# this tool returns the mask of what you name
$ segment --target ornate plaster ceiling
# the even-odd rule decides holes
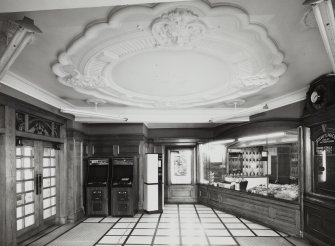
[[[284,74],[287,68],[283,61],[283,55],[278,49],[265,28],[250,22],[248,14],[239,8],[226,5],[211,7],[203,2],[194,2],[190,3],[175,3],[159,4],[152,8],[144,6],[135,6],[123,8],[113,14],[107,22],[94,25],[85,30],[80,38],[75,41],[68,49],[59,56],[58,63],[53,66],[53,70],[57,77],[59,82],[76,90],[90,97],[103,99],[109,102],[144,108],[184,108],[209,106],[219,103],[228,103],[256,93],[278,82],[280,76]]]

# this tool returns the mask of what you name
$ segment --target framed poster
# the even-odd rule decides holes
[[[171,184],[191,184],[192,171],[191,168],[192,168],[193,154],[192,150],[184,149],[186,150],[174,150],[170,152],[170,159],[169,157],[170,163],[169,162],[170,170]]]

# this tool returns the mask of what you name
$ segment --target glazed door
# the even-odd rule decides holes
[[[58,151],[53,148],[51,144],[39,141],[25,140],[23,142],[23,146],[16,146],[16,171],[17,217],[17,234],[20,241],[44,229],[48,226],[55,223],[56,218],[57,196],[57,185],[56,185],[58,162]]]
[[[191,147],[180,147],[176,148],[168,148],[167,151],[167,173],[167,179],[168,183],[167,190],[167,202],[174,203],[193,203],[197,200],[196,196],[197,192],[195,182],[195,148]]]

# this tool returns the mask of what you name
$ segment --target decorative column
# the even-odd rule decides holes
[[[35,33],[41,33],[41,30],[35,26],[33,20],[32,20],[24,16],[23,20],[14,21],[8,20],[0,19],[0,81],[4,76],[9,69],[12,64],[22,51],[33,39]]]

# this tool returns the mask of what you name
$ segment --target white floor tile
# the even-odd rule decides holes
[[[137,229],[135,228],[131,234],[132,235],[154,235],[155,231],[155,229]]]
[[[119,222],[123,222],[121,223],[126,222],[137,222],[139,218],[121,218]]]
[[[258,236],[281,236],[275,232],[276,231],[270,230],[253,230],[256,234]]]
[[[118,229],[113,228],[107,232],[107,235],[129,235],[129,234],[131,231],[131,229]]]
[[[88,218],[84,221],[82,222],[87,223],[97,223],[101,221],[102,219],[103,221],[103,217],[90,217],[92,218]]]
[[[135,223],[118,223],[114,225],[113,228],[133,228],[135,225]]]
[[[144,217],[145,218],[141,218],[139,222],[158,222],[159,218],[160,217],[154,217],[150,218]]]
[[[163,236],[156,236],[154,242],[154,244],[170,244],[168,245],[175,244],[179,244],[179,239],[180,241],[179,237]]]
[[[105,218],[100,222],[103,223],[113,223],[118,221],[120,219],[116,217],[107,217]]]
[[[203,223],[203,227],[206,228],[221,229],[225,229],[224,225],[221,223]]]
[[[160,223],[170,223],[168,222],[173,223],[179,223],[179,218],[168,218],[164,217],[163,219],[163,216],[160,220]]]
[[[151,244],[153,236],[130,236],[127,241],[126,244],[126,245],[131,244]]]
[[[210,244],[213,245],[237,245],[233,238],[231,237],[209,237]]]
[[[217,218],[201,218],[201,222],[203,223],[207,223],[207,222],[211,223],[212,222],[217,223],[221,223],[221,221]]]
[[[206,237],[197,237],[193,236],[193,237],[188,236],[184,237],[183,235],[182,239],[182,243],[183,245],[185,244],[189,245],[187,244],[198,245],[204,245],[208,244]]]
[[[143,214],[142,218],[153,218],[158,217],[161,215],[159,214]]]
[[[202,218],[217,218],[216,214],[212,213],[207,213],[209,214],[199,214],[199,217]]]
[[[251,232],[253,231],[247,230],[242,230],[232,229],[234,230],[230,230],[231,234],[234,236],[253,236],[255,235]]]
[[[136,226],[136,228],[156,228],[157,224],[158,223],[138,223]]]
[[[241,221],[239,219],[235,218],[223,218],[221,217],[222,222],[227,223],[241,223]]]
[[[99,242],[99,244],[123,244],[125,240],[128,237],[124,236],[104,236]]]
[[[247,228],[244,224],[240,223],[225,223],[225,226],[229,229],[247,229]]]
[[[248,223],[247,226],[251,229],[271,229],[269,228],[264,226],[254,223]]]
[[[170,228],[172,229],[164,228],[160,228],[162,229],[158,229],[156,233],[156,235],[163,236],[161,235],[174,236],[178,237],[179,235],[179,231],[178,229]]]
[[[181,235],[184,236],[204,236],[205,234],[204,230],[200,229],[191,229],[193,228],[187,229],[183,229],[182,227],[181,231]]]
[[[174,228],[178,229],[179,228],[179,224],[173,223],[159,223],[158,228]]]
[[[223,229],[219,230],[215,229],[207,229],[206,231],[205,229],[205,234],[206,232],[207,236],[230,236],[229,232],[227,230]]]

